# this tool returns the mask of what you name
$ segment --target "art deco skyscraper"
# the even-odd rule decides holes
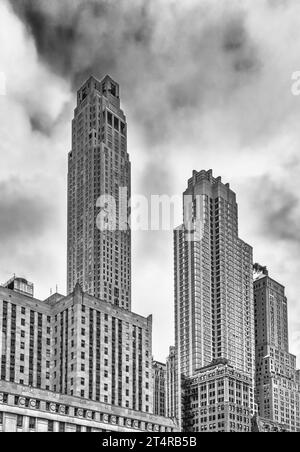
[[[130,230],[120,230],[120,212],[124,211],[122,207],[125,192],[125,214],[126,220],[129,216],[128,202],[131,192],[131,170],[129,158],[127,151],[127,129],[126,118],[120,107],[119,85],[107,75],[101,82],[91,76],[79,90],[77,96],[77,103],[72,124],[72,149],[69,155],[68,170],[68,247],[67,270],[67,285],[68,293],[72,292],[77,282],[81,284],[83,290],[98,298],[126,309],[131,310],[131,235]],[[101,195],[110,195],[116,200],[116,230],[100,230],[97,224],[97,217],[100,212],[97,201]],[[121,198],[119,188],[123,189]]]
[[[300,431],[300,395],[299,374],[296,368],[296,357],[289,352],[288,323],[288,305],[284,287],[270,276],[266,267],[255,264],[254,268],[255,272],[254,290],[255,304],[255,328],[256,350],[256,399],[258,407],[258,412],[261,417],[287,426],[290,431]]]
[[[176,364],[178,393],[184,380],[194,375],[200,369],[210,365],[217,360],[228,363],[235,371],[242,372],[253,380],[254,374],[254,346],[252,248],[238,237],[238,210],[235,193],[231,190],[229,184],[224,185],[220,178],[214,178],[211,171],[194,171],[184,195],[184,211],[189,213],[189,224],[185,224],[174,231],[175,269],[175,343],[177,358]],[[180,419],[181,397],[177,399],[177,412]],[[249,401],[253,406],[253,388],[250,388]],[[195,229],[194,233],[190,233],[190,228]]]

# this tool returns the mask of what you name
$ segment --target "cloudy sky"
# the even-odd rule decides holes
[[[291,351],[300,357],[300,196],[299,187],[300,165],[300,98],[291,95],[292,73],[300,70],[300,2],[296,0],[119,0],[0,0],[0,71],[6,75],[6,96],[0,96],[0,282],[6,281],[14,272],[35,282],[37,297],[47,298],[51,287],[65,294],[66,256],[66,190],[67,154],[70,149],[71,122],[77,87],[92,73],[99,78],[108,73],[121,84],[122,105],[127,115],[129,127],[129,151],[132,163],[133,191],[137,194],[181,194],[193,169],[212,169],[232,186],[238,197],[240,216],[240,236],[254,247],[255,260],[268,267],[272,276],[286,285],[289,302]],[[163,361],[173,340],[173,256],[171,232],[140,232],[133,235],[133,310],[144,315],[154,314],[154,356]]]

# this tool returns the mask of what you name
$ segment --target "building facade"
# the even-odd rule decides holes
[[[257,415],[252,418],[252,432],[263,432],[267,433],[280,432],[290,432],[289,427],[285,425],[272,421],[268,419],[262,418]]]
[[[251,405],[250,401],[253,382],[249,374],[235,370],[232,366],[229,366],[227,360],[220,359],[208,366],[202,368],[191,377],[186,379],[183,404],[185,415],[183,419],[182,430],[185,432],[251,432]]]
[[[145,318],[88,295],[77,285],[74,291],[66,297],[56,294],[44,301],[39,300],[4,287],[0,287],[0,331],[1,381],[12,382],[27,386],[91,400],[147,413],[153,413],[152,348],[152,317]]]
[[[173,419],[176,418],[176,361],[175,346],[170,346],[169,350],[169,354],[167,358],[166,365],[166,416]]]
[[[77,282],[81,285],[84,291],[97,298],[131,311],[131,234],[128,222],[130,211],[128,204],[131,194],[131,169],[127,147],[127,127],[126,118],[120,107],[119,85],[108,76],[100,81],[92,77],[79,89],[72,127],[72,149],[69,154],[68,167],[68,241],[67,280],[68,294],[73,291]]]
[[[59,394],[41,389],[33,388],[15,383],[1,381],[0,396],[0,432],[127,432],[131,433],[144,432],[172,432],[179,431],[176,423],[169,419],[142,412],[122,408],[99,402],[92,401],[68,395]]]
[[[194,377],[196,371],[209,365],[216,360],[226,359],[235,371],[247,374],[254,382],[254,305],[253,301],[252,248],[238,237],[238,210],[235,193],[231,190],[229,184],[224,185],[220,178],[214,178],[211,171],[194,171],[192,177],[188,182],[188,187],[183,196],[184,210],[184,224],[174,231],[175,311],[176,382],[177,389],[176,414],[182,422],[182,401],[185,397],[182,383],[190,377]],[[254,389],[252,384],[248,400],[253,412],[254,409]]]
[[[153,413],[160,416],[166,416],[166,364],[153,360],[152,366],[153,376]]]
[[[289,352],[288,325],[288,305],[284,286],[270,277],[266,268],[255,263],[254,269],[255,273],[254,290],[255,304],[255,325],[256,347],[256,398],[259,416],[265,419],[281,424],[291,431],[300,431],[300,396],[299,373],[296,369],[296,357]]]

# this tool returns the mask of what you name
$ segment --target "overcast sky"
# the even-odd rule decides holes
[[[270,275],[286,286],[289,305],[291,351],[300,357],[300,197],[299,186],[300,164],[300,98],[291,94],[291,73],[300,70],[300,2],[296,0],[183,0],[96,0],[0,0],[0,73],[5,72],[7,95],[0,98],[0,279],[2,283],[14,273],[35,282],[36,297],[47,298],[51,287],[65,293],[66,267],[66,197],[67,155],[71,145],[71,124],[76,90],[90,73],[101,79],[107,72],[120,83],[122,105],[127,115],[129,135],[129,151],[132,163],[133,192],[137,194],[181,194],[192,171],[212,168],[215,176],[221,176],[238,195],[240,236],[254,247],[254,260],[269,267]],[[164,360],[173,341],[173,232],[144,232],[133,234],[133,310],[143,315],[154,314],[153,346],[155,359]]]

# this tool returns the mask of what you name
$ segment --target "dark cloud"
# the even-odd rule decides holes
[[[61,1],[57,0],[28,0],[18,1],[10,0],[14,10],[22,19],[33,36],[40,55],[54,70],[70,78],[75,88],[91,73],[98,74],[113,73],[122,83],[126,101],[137,104],[140,91],[136,88],[138,82],[148,102],[150,113],[153,112],[155,98],[149,99],[146,93],[146,88],[158,84],[160,99],[167,109],[199,106],[201,82],[207,81],[207,70],[215,70],[212,66],[207,67],[207,62],[212,63],[210,51],[216,60],[228,55],[232,71],[245,72],[258,67],[256,54],[247,30],[245,13],[236,7],[232,8],[224,7],[223,14],[207,16],[203,15],[204,5],[209,9],[209,3],[202,2],[183,11],[178,7],[164,9],[150,0],[127,0],[123,2],[96,0]],[[142,102],[144,114],[139,111],[137,116],[142,119],[147,113],[144,102]],[[167,122],[169,116],[165,115],[161,122]],[[175,73],[169,70],[173,65]],[[152,115],[146,118],[149,122]]]
[[[29,118],[30,123],[32,131],[34,132],[41,133],[47,136],[51,135],[51,131],[53,128],[54,123],[50,119],[50,118],[45,115],[31,115]]]
[[[70,78],[76,87],[83,81],[86,76],[96,72],[102,74],[113,71],[122,55],[124,46],[147,46],[151,39],[151,19],[148,10],[152,1],[115,2],[104,0],[69,0],[62,2],[58,0],[38,0],[28,0],[18,1],[10,0],[14,10],[24,22],[33,36],[40,55],[54,70]],[[118,42],[114,41],[116,36]]]
[[[41,236],[53,221],[51,214],[51,209],[48,201],[46,202],[41,195],[33,193],[16,178],[13,178],[5,182],[0,182],[0,247],[6,249],[12,247],[22,248],[22,240],[26,241],[30,240],[34,241]]]
[[[223,44],[225,51],[232,52],[236,52],[241,50],[247,43],[247,34],[242,22],[242,18],[239,18],[239,20],[236,19],[229,22],[229,25],[226,27],[224,35],[224,40]]]

